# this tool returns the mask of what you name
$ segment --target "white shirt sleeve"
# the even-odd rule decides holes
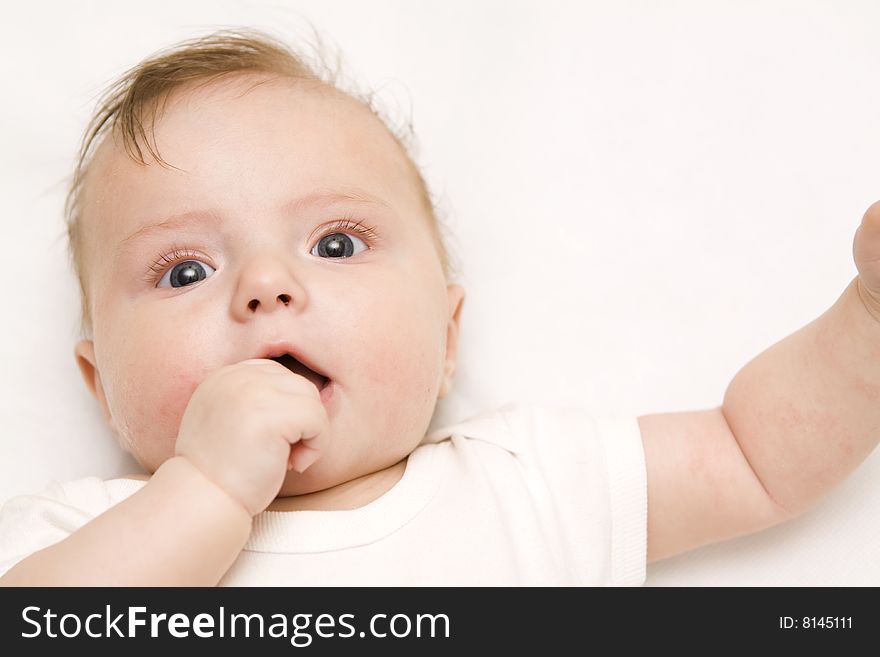
[[[53,481],[40,494],[16,496],[6,501],[0,509],[0,577],[19,562],[30,555],[66,538],[109,507],[109,499],[103,481],[95,476],[61,484]]]
[[[636,416],[605,416],[597,419],[598,433],[605,450],[610,502],[611,530],[612,583],[616,586],[642,585],[646,578],[647,548],[647,473],[641,433]]]
[[[512,450],[520,453],[522,466],[530,471],[527,476],[533,482],[535,499],[544,499],[543,508],[557,520],[554,531],[576,564],[582,583],[600,582],[613,586],[638,586],[644,583],[646,575],[647,539],[647,477],[641,434],[636,417],[613,415],[594,416],[579,407],[544,404],[529,404],[515,407],[503,414],[516,439],[511,445]]]

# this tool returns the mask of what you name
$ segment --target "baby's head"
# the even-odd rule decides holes
[[[455,369],[463,288],[449,283],[448,260],[427,187],[402,143],[368,105],[321,78],[281,44],[261,33],[238,31],[187,42],[140,64],[112,86],[86,133],[67,205],[71,253],[83,296],[83,339],[75,348],[78,365],[115,435],[150,473],[172,455],[181,418],[196,387],[216,368],[264,355],[268,344],[283,342],[333,381],[328,452],[303,475],[291,470],[281,490],[282,496],[319,490],[392,465],[412,451],[427,431],[437,401],[448,392]]]

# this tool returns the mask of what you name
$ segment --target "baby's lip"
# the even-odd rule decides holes
[[[291,355],[286,354],[272,359],[282,365],[291,372],[307,379],[321,392],[329,384],[330,380],[317,372],[312,370],[302,363],[297,360]]]
[[[324,385],[330,381],[330,377],[318,367],[307,357],[302,354],[295,346],[290,343],[284,342],[276,342],[265,345],[254,358],[269,359],[276,359],[283,356],[290,356],[303,365],[325,379]]]

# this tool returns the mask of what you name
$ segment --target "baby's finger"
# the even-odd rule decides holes
[[[315,436],[310,438],[304,438],[292,445],[288,463],[288,470],[295,469],[301,473],[303,472],[319,458],[326,448],[329,441],[328,431],[324,430]]]
[[[858,280],[858,289],[859,295],[868,312],[880,322],[880,202],[875,202],[866,211],[860,225],[856,231],[853,242],[853,257],[859,273]]]
[[[871,265],[880,261],[880,201],[874,203],[867,209],[855,234],[853,245],[853,254],[856,265],[861,273]]]
[[[286,390],[308,395],[320,400],[320,392],[319,385],[305,376],[289,369],[280,363],[269,359],[251,359],[240,362],[249,366],[258,368],[257,371],[267,372],[273,375],[277,376],[277,381],[284,386]]]
[[[296,430],[286,437],[291,446],[288,462],[288,470],[295,469],[301,473],[317,460],[329,441],[329,421],[326,410],[320,400],[302,400],[308,405],[299,407],[296,417],[292,421],[296,423]]]
[[[288,461],[288,470],[294,469],[301,474],[316,461],[317,461],[321,454],[321,450],[309,446],[306,442],[302,440],[291,446],[290,455]]]

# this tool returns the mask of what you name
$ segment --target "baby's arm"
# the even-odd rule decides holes
[[[648,478],[648,562],[657,560],[706,544],[763,529],[802,513],[852,472],[878,444],[880,417],[880,301],[867,290],[880,288],[880,206],[875,203],[866,213],[855,239],[856,260],[860,273],[826,313],[757,356],[735,375],[725,394],[722,406],[713,410],[649,415],[639,418],[645,452]]]
[[[244,507],[208,479],[184,457],[175,457],[165,462],[143,488],[90,522],[64,540],[27,557],[0,578],[0,586],[101,586],[215,586],[234,561],[248,538],[251,526],[251,516]]]
[[[294,467],[301,473],[319,457],[326,443],[328,419],[317,386],[272,360],[253,359],[216,369],[195,389],[182,418],[175,446],[176,455],[163,463],[143,488],[99,516],[63,540],[24,559],[0,578],[1,585],[216,586],[235,560],[249,537],[252,517],[266,508],[279,492],[287,472]]]

